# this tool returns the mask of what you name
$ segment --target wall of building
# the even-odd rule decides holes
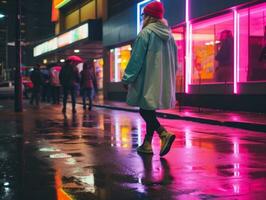
[[[239,5],[240,4],[254,2],[258,1],[256,0],[219,0],[214,2],[213,0],[190,0],[191,8],[191,19],[200,17],[208,15],[225,9],[228,8]]]
[[[133,6],[127,9],[123,10],[118,14],[110,18],[106,21],[104,22],[103,27],[103,45],[106,46],[110,46],[115,45],[129,41],[135,39],[137,35],[136,27],[137,25],[136,16],[137,18],[136,12],[137,8],[136,5]]]
[[[233,109],[255,111],[260,111],[262,103],[265,99],[265,83],[247,84],[239,84],[239,91],[244,94],[233,95],[233,90],[234,88],[232,82],[228,83],[212,83],[208,85],[200,84],[197,82],[190,89],[190,94],[177,95],[178,99],[182,102],[183,105],[191,105],[195,106],[197,105],[209,107],[213,105],[213,107],[218,108]],[[126,44],[127,42],[134,41],[136,34],[135,30],[136,28],[136,23],[134,13],[136,13],[136,4],[117,13],[109,18],[104,25],[104,44],[107,48],[105,67],[106,74],[105,83],[106,88],[105,95],[106,98],[114,100],[125,100],[126,93],[123,89],[121,83],[117,82],[110,82],[110,68],[108,54],[109,54],[108,49]],[[192,20],[211,15],[216,16],[217,12],[236,6],[242,6],[246,3],[249,3],[266,2],[264,1],[231,0],[217,1],[214,5],[213,0],[191,0],[191,16]],[[185,0],[162,0],[166,9],[165,17],[168,21],[170,26],[174,26],[184,24],[185,20]],[[239,105],[234,107],[231,102],[237,103]],[[250,102],[257,102],[254,104],[250,104],[249,100],[253,100]],[[233,26],[234,22],[233,20],[231,24]],[[192,22],[196,24],[196,20]],[[216,105],[212,103],[216,101]],[[207,22],[205,20],[202,24]],[[196,32],[192,34],[198,34]]]

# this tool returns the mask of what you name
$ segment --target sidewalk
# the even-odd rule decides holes
[[[266,132],[266,114],[262,113],[257,113],[234,111],[226,111],[214,109],[194,107],[181,106],[183,107],[167,110],[158,110],[156,114],[160,117],[174,119],[178,119],[191,121],[210,124],[240,128],[250,130]],[[106,108],[111,109],[121,110],[133,112],[138,112],[139,108],[135,107],[128,106],[126,103],[113,101],[100,100],[95,102],[93,106]]]

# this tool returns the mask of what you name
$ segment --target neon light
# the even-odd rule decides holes
[[[56,1],[57,0],[53,0],[52,5],[52,10],[51,21],[53,22],[57,22],[59,17],[59,11],[56,7],[55,9]]]
[[[160,2],[160,0],[145,0],[137,4],[137,34],[140,32],[143,20],[141,18],[142,11],[145,6],[149,3],[154,2],[152,1],[156,1]]]
[[[114,62],[115,68],[115,79],[114,77],[115,80],[113,81],[118,82],[119,82],[119,77],[117,76],[119,76],[118,72],[119,74],[118,60],[118,48],[115,48],[114,51],[114,58],[115,56],[114,60],[115,64]]]
[[[59,9],[60,8],[64,6],[72,0],[56,0],[55,3],[55,8]]]
[[[33,49],[34,53],[34,57],[36,57],[43,54],[54,50],[59,48],[73,43],[80,40],[87,38],[89,33],[88,30],[88,23],[82,25],[77,28],[65,33],[45,42],[38,45]]]
[[[192,26],[190,23],[190,0],[186,0],[185,16],[186,24],[186,59],[185,79],[185,93],[188,93],[189,91],[189,85],[191,82],[191,67],[192,49]]]
[[[239,14],[234,8],[233,12],[234,10],[234,90],[234,94],[237,94],[238,92],[237,84],[239,80]]]

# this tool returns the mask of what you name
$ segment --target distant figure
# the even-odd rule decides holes
[[[43,84],[41,92],[41,100],[44,102],[50,102],[51,92],[49,72],[49,66],[45,67],[47,68],[43,68],[39,71],[41,71],[43,78]]]
[[[40,66],[41,65],[37,64],[36,65],[30,76],[30,78],[33,84],[32,93],[30,101],[30,104],[33,105],[35,101],[35,104],[38,108],[39,106],[40,97],[41,87],[43,83],[43,78],[42,74],[40,70]]]
[[[72,112],[75,113],[76,113],[76,101],[77,91],[79,87],[80,78],[78,69],[77,69],[76,65],[83,61],[77,56],[69,56],[66,61],[65,65],[62,68],[59,75],[61,85],[63,86],[63,107],[62,112],[65,113],[66,111],[66,107],[68,95],[69,93],[71,94],[72,108]]]
[[[156,109],[167,109],[175,107],[176,99],[175,95],[176,89],[175,85],[176,81],[177,59],[177,48],[174,39],[166,22],[163,18],[164,10],[162,3],[155,1],[145,6],[144,11],[144,21],[142,30],[137,37],[133,48],[131,57],[125,71],[122,81],[128,90],[127,99],[127,104],[140,107],[140,114],[146,123],[146,134],[142,145],[137,148],[137,153],[152,154],[153,152],[151,144],[154,132],[155,130],[160,137],[161,143],[160,156],[163,156],[168,153],[175,138],[175,135],[167,131],[156,118]]]
[[[88,97],[89,99],[89,105],[88,109],[91,110],[92,108],[93,91],[97,92],[97,85],[93,59],[91,59],[89,60],[83,64],[83,69],[81,72],[81,85],[83,104],[83,108],[85,111],[86,107],[86,101]]]
[[[60,102],[60,88],[61,88],[59,76],[61,70],[61,66],[55,65],[54,66],[50,68],[50,81],[51,89],[53,104],[59,104]]]
[[[225,30],[221,32],[220,39],[220,47],[216,56],[215,55],[215,60],[218,61],[218,66],[215,70],[215,78],[217,82],[229,82],[233,81],[233,71],[234,51],[234,44],[232,32],[229,30]]]

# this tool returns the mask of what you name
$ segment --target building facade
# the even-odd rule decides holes
[[[200,0],[161,0],[165,7],[165,16],[172,30],[178,49],[178,69],[176,79],[176,95],[180,105],[200,106],[216,108],[244,110],[262,112],[266,112],[266,61],[263,52],[266,42],[266,3],[262,0],[242,0],[224,1]],[[76,54],[85,59],[93,57],[100,67],[101,87],[103,87],[105,99],[123,101],[126,97],[126,92],[122,86],[121,79],[131,54],[132,46],[137,35],[141,28],[141,13],[144,6],[154,0],[138,0],[134,1],[126,0],[53,0],[52,20],[55,26],[54,35],[35,46],[33,52],[35,60],[40,63],[59,62],[64,62],[67,56]]]
[[[245,0],[223,1],[201,0],[203,1],[191,0],[161,0],[164,5],[166,10],[165,17],[168,21],[173,33],[178,49],[178,68],[176,80],[176,90],[177,98],[181,105],[189,105],[228,109],[247,110],[261,112],[266,112],[266,67],[265,52],[263,53],[266,43],[266,2],[257,0],[251,1]],[[143,7],[151,0],[138,1],[130,5],[126,0],[124,6],[120,4],[122,8],[120,12],[116,11],[103,23],[103,44],[105,48],[104,59],[104,90],[105,98],[113,100],[124,100],[126,96],[126,91],[124,91],[121,83],[121,79],[130,56],[133,43],[141,27],[140,15]],[[113,8],[108,8],[108,10],[116,10]]]

